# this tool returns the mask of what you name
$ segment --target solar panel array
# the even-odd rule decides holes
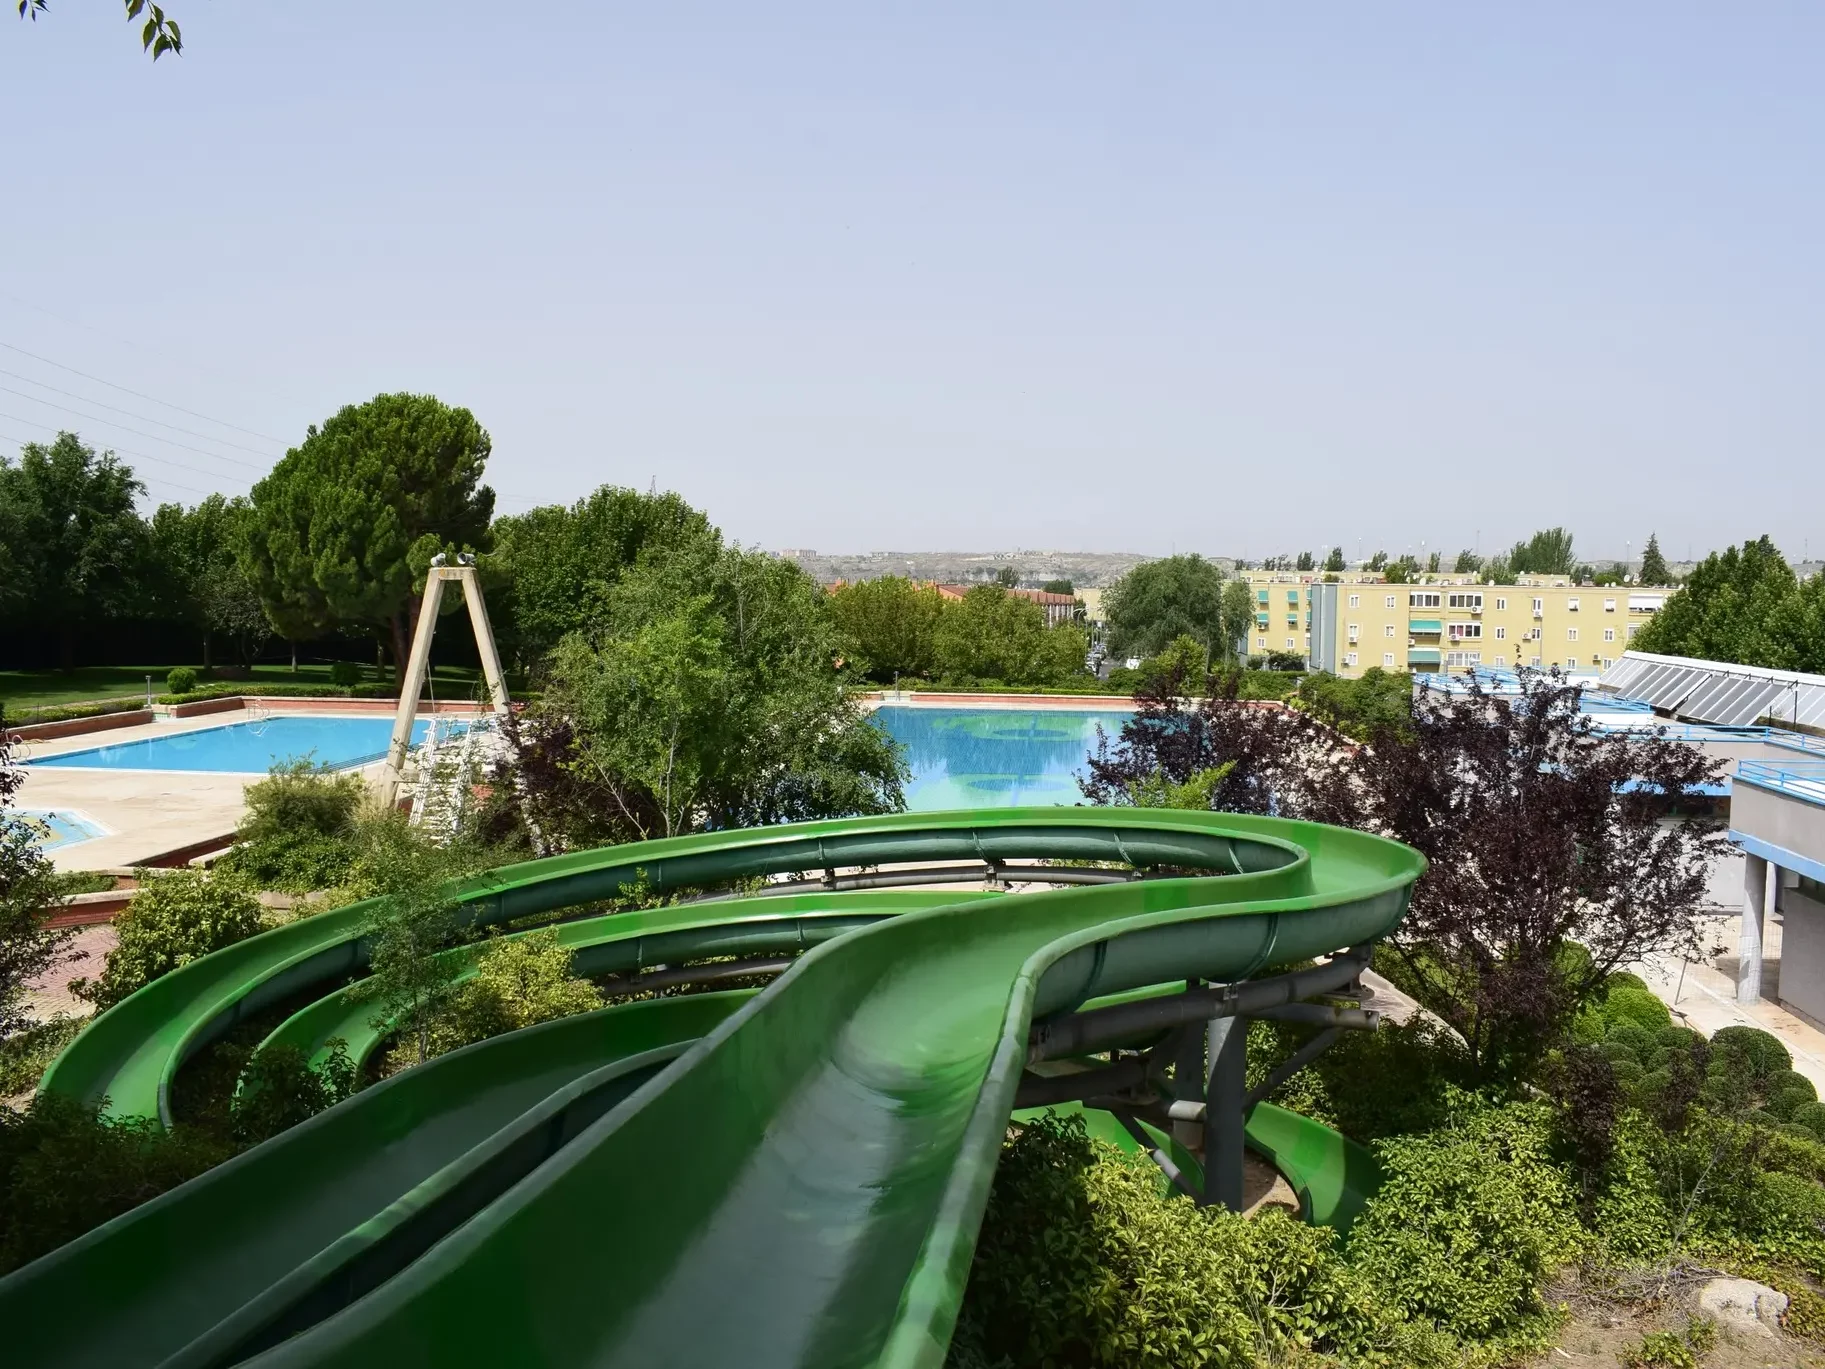
[[[1784,722],[1825,727],[1825,677],[1687,658],[1669,657],[1627,652],[1599,681],[1605,691],[1642,701],[1687,720],[1727,725],[1744,725],[1765,717]]]

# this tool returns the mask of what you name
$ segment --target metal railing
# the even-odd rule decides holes
[[[1738,780],[1747,781],[1759,787],[1772,789],[1815,804],[1825,805],[1825,760],[1800,759],[1791,761],[1744,760],[1739,762],[1735,773]]]

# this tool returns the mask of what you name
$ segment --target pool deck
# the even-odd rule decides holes
[[[232,832],[243,814],[245,787],[265,777],[257,774],[27,767],[16,802],[21,808],[76,809],[106,830],[106,835],[60,847],[48,853],[55,867],[63,871],[114,869],[142,864],[161,854]],[[92,734],[31,743],[29,759],[40,759],[134,741],[223,727],[247,720],[244,709],[118,728]],[[346,716],[348,710],[288,708],[284,712]],[[360,769],[368,777],[378,773],[378,763]]]

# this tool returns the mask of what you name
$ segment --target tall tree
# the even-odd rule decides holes
[[[1825,667],[1805,646],[1802,630],[1807,606],[1793,571],[1766,535],[1706,557],[1631,643],[1637,650],[1785,669],[1814,670]]]
[[[1380,572],[1387,566],[1389,558],[1385,551],[1379,550],[1371,557],[1367,568],[1372,572]]]
[[[547,506],[496,520],[493,526],[494,551],[480,559],[489,600],[505,648],[526,668],[550,652],[568,632],[584,630],[614,585],[648,546],[670,546],[689,539],[718,547],[720,538],[705,516],[673,492],[647,493],[606,484],[569,507]]]
[[[1419,562],[1412,555],[1403,554],[1398,560],[1391,563],[1385,568],[1385,579],[1391,584],[1416,583],[1421,572]]]
[[[936,670],[936,635],[945,606],[937,590],[898,576],[886,576],[837,587],[826,596],[831,616],[843,638],[846,654],[859,673],[884,684],[901,675],[924,678]]]
[[[1441,565],[1441,553],[1435,550],[1430,553],[1426,568],[1427,572],[1434,574],[1439,573]]]
[[[1238,661],[1248,656],[1248,638],[1257,613],[1255,593],[1246,580],[1234,579],[1224,582],[1221,594],[1221,619],[1223,638],[1228,648],[1227,656]],[[1213,659],[1225,659],[1225,654],[1213,652]]]
[[[1483,570],[1483,559],[1470,549],[1463,549],[1458,553],[1454,564],[1453,573],[1460,574],[1473,574]]]
[[[1337,545],[1331,548],[1324,563],[1325,572],[1338,573],[1343,571],[1347,568],[1341,546]]]
[[[1638,581],[1643,585],[1662,586],[1673,584],[1672,574],[1658,543],[1657,534],[1651,532],[1644,550]]]
[[[587,630],[566,636],[554,654],[548,688],[532,712],[518,755],[527,805],[548,841],[582,845],[683,832],[898,810],[904,772],[894,743],[865,715],[836,663],[841,644],[819,589],[796,565],[758,553],[687,543],[650,552],[605,595]]]
[[[100,456],[73,433],[64,432],[51,444],[26,443],[16,464],[0,457],[0,530],[7,531],[15,581],[14,612],[24,625],[55,631],[60,645],[60,665],[73,671],[76,631],[139,608],[147,565],[148,533],[134,503],[145,488],[111,451]]]
[[[1192,552],[1134,566],[1111,587],[1103,600],[1113,656],[1152,656],[1180,634],[1194,637],[1212,651],[1214,659],[1221,660],[1227,639],[1222,614],[1224,574],[1219,566]]]
[[[1059,686],[1083,671],[1089,641],[1083,631],[1071,622],[1047,628],[1044,611],[1035,603],[998,585],[980,585],[968,590],[961,601],[946,605],[935,626],[932,643],[936,667],[944,679],[960,684],[996,681],[1004,685]]]
[[[364,404],[345,407],[289,452],[251,492],[255,518],[248,545],[248,565],[267,611],[288,638],[342,626],[369,627],[382,635],[400,666],[407,658],[424,578],[434,555],[486,549],[495,494],[480,481],[492,444],[471,413],[423,395],[383,394]]]
[[[213,494],[189,509],[174,503],[160,505],[150,521],[150,548],[157,571],[161,612],[181,617],[199,631],[205,668],[213,664],[212,646],[217,635],[228,638],[241,665],[249,665],[272,631],[253,583],[244,570],[244,556],[253,514],[246,500]]]
[[[1571,576],[1576,568],[1572,535],[1561,526],[1537,531],[1529,539],[1515,543],[1509,554],[1508,559],[1511,570],[1517,573]]]
[[[1302,572],[1314,570],[1316,563],[1313,554],[1308,551],[1303,551],[1297,555],[1296,569]]]

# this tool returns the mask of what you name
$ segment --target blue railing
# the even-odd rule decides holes
[[[1736,778],[1762,788],[1772,789],[1815,804],[1825,805],[1825,760],[1798,759],[1791,761],[1742,760],[1737,765]]]

